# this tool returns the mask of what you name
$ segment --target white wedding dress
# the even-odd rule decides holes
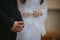
[[[30,17],[22,17],[24,21],[24,25],[25,23],[24,28],[21,32],[17,32],[17,40],[41,40],[41,36],[44,36],[46,34],[45,25],[44,27],[44,22],[47,16],[47,8],[46,1],[44,0],[44,2],[41,6],[39,2],[41,0],[26,0],[28,1],[24,4],[26,5],[21,5],[23,4],[19,3],[19,8],[20,12],[22,9],[24,13],[28,13],[28,12],[32,14],[33,12],[33,10],[37,9],[41,10],[42,14],[43,15],[36,18],[32,16]]]

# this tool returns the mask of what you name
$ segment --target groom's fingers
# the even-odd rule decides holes
[[[24,22],[23,21],[19,21],[18,23],[18,27],[19,26],[24,28]]]
[[[18,25],[17,27],[18,29],[23,28],[24,25],[22,24],[23,25]]]
[[[18,21],[19,26],[20,25],[25,23],[22,21]]]

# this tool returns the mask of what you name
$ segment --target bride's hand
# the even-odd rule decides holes
[[[36,17],[42,16],[42,12],[38,10],[33,10],[33,16]]]

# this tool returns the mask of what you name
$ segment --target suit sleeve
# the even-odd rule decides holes
[[[8,16],[4,11],[0,9],[0,25],[2,25],[2,27],[7,29],[10,30],[14,22],[14,19],[13,18]]]
[[[17,21],[23,21],[20,11],[18,9]]]

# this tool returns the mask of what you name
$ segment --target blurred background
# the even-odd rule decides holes
[[[47,32],[45,36],[42,40],[60,40],[60,0],[47,0],[48,8],[48,16],[46,21],[45,22],[46,32]]]

